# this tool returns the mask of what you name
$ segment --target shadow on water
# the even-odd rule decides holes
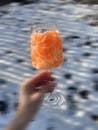
[[[40,1],[41,0],[1,0],[0,2],[0,6],[8,4],[13,2],[17,2],[21,4],[25,4],[36,3]],[[59,0],[62,2],[64,3],[62,4],[67,3],[73,3],[74,1],[78,3],[78,2],[82,4],[98,4],[98,1],[96,0],[66,0],[68,1],[64,0]]]
[[[9,15],[5,16],[0,19],[0,60],[0,76],[1,74],[0,81],[0,86],[9,97],[9,93],[14,95],[10,98],[13,102],[15,109],[18,104],[15,99],[17,90],[17,86],[26,78],[30,76],[35,73],[36,69],[31,66],[30,60],[28,56],[28,44],[27,46],[29,27],[31,20],[37,24],[41,22],[41,19],[48,20],[44,22],[52,22],[51,18],[61,23],[62,27],[61,27],[64,39],[64,49],[63,47],[64,55],[64,65],[56,71],[54,71],[54,76],[61,82],[58,82],[58,87],[51,95],[47,95],[44,102],[45,107],[48,108],[49,106],[49,110],[53,110],[53,113],[49,113],[45,116],[50,116],[49,121],[50,123],[47,130],[62,130],[66,128],[66,125],[68,130],[74,130],[74,128],[83,130],[85,130],[81,128],[82,126],[86,128],[92,125],[90,119],[94,121],[94,122],[98,122],[98,63],[98,37],[96,36],[92,26],[90,25],[91,21],[88,19],[93,19],[97,21],[97,17],[89,12],[81,14],[86,8],[80,5],[67,5],[63,4],[57,7],[58,4],[54,0],[53,3],[49,1],[41,2],[38,9],[33,4],[26,6],[20,6],[17,4],[13,6],[15,10],[9,11]],[[4,97],[4,101],[0,96],[0,111],[6,112],[7,105]],[[11,2],[18,2],[22,4],[26,4],[27,0],[7,0],[1,2],[1,5],[7,4]],[[1,9],[0,12],[3,16],[8,13],[5,8],[3,11]],[[72,19],[77,17],[81,18],[74,24],[76,21]],[[88,24],[82,23],[81,20],[88,21]],[[30,0],[34,3],[38,2],[40,0]],[[66,57],[69,58],[66,63]],[[60,13],[60,17],[58,17],[58,13]],[[58,11],[56,10],[58,7]],[[90,110],[90,114],[88,113]],[[31,12],[34,11],[34,13]],[[94,25],[97,26],[97,24]],[[87,27],[90,26],[90,28]],[[88,5],[87,8],[88,10]],[[93,129],[96,130],[98,129]]]
[[[84,4],[98,4],[98,0],[74,0],[74,1]]]
[[[15,2],[17,2],[21,4],[25,4],[36,3],[40,1],[38,0],[1,0],[0,2],[0,6],[1,6]]]
[[[4,15],[8,14],[8,11],[5,10],[1,10],[0,13],[0,18]]]

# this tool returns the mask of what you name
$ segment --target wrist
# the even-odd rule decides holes
[[[22,106],[20,107],[19,105],[17,112],[16,111],[16,116],[19,116],[17,117],[22,118],[20,119],[24,122],[30,122],[28,121],[32,120],[33,116],[34,118],[32,110],[28,107],[26,106]]]
[[[19,106],[17,112],[18,113],[25,115],[24,116],[24,118],[31,120],[32,120],[32,117],[33,119],[41,106],[42,102],[42,101],[41,99],[38,103],[37,101],[32,103],[33,102],[28,102],[19,104]]]

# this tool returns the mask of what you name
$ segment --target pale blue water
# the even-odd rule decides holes
[[[31,66],[29,54],[29,42],[30,28],[32,24],[47,23],[57,23],[63,39],[64,55],[68,60],[60,67],[54,70],[54,75],[58,81],[58,85],[51,97],[47,94],[41,110],[38,114],[34,122],[32,122],[28,128],[28,130],[64,130],[66,129],[71,130],[79,130],[77,129],[86,130],[98,130],[98,5],[87,5],[75,4],[75,3],[62,0],[41,0],[40,2],[36,3],[21,5],[17,3],[14,3],[0,7],[0,101],[4,101],[8,102],[8,106],[7,111],[0,106],[0,111],[2,110],[5,113],[0,112],[0,129],[1,130],[6,126],[12,118],[15,111],[15,105],[17,101],[17,91],[18,93],[20,83],[25,79],[33,74],[34,74],[38,71]]]

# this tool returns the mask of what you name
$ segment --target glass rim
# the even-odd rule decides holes
[[[55,30],[59,31],[59,25],[56,23],[36,23],[38,24],[35,23],[31,25],[31,32],[34,31],[38,31],[42,29],[45,30]]]

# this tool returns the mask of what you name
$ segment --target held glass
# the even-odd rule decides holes
[[[49,70],[60,66],[63,62],[63,55],[62,40],[58,29],[56,24],[40,24],[38,25],[33,25],[31,29],[30,40],[30,50],[31,60],[32,66],[36,68],[37,69],[43,70],[44,69],[49,69]]]

